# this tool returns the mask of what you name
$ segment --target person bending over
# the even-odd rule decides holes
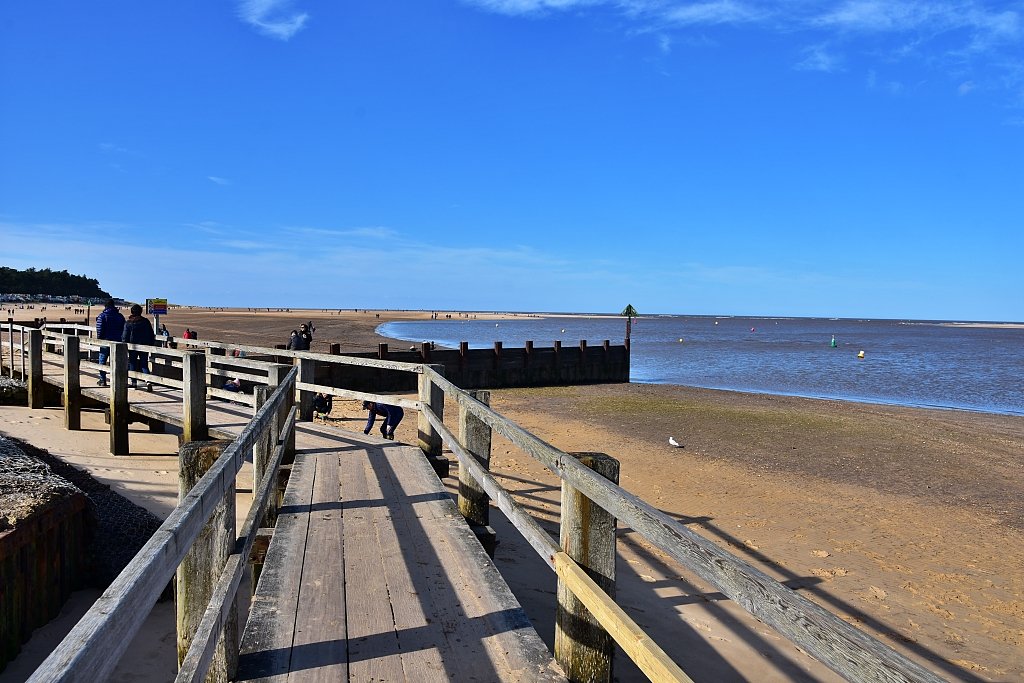
[[[367,424],[364,430],[364,434],[369,434],[375,423],[376,416],[382,416],[383,420],[380,429],[382,435],[384,439],[394,440],[394,433],[395,429],[404,417],[404,411],[401,407],[370,401],[363,401],[363,408],[369,411]]]

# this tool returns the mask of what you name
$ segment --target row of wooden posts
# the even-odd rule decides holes
[[[722,549],[649,504],[617,486],[618,463],[604,455],[567,455],[490,409],[486,391],[472,396],[444,379],[440,366],[404,364],[385,360],[331,356],[306,352],[288,352],[297,365],[274,395],[280,412],[283,388],[301,400],[316,391],[328,391],[339,397],[397,402],[393,398],[312,384],[312,362],[342,362],[418,373],[418,401],[400,400],[401,406],[419,409],[419,446],[429,458],[439,458],[444,444],[460,462],[459,508],[475,528],[488,527],[488,506],[492,500],[559,577],[559,608],[556,657],[572,680],[609,680],[611,639],[653,680],[690,680],[614,602],[615,523],[622,522],[820,661],[851,681],[937,681],[944,680]],[[561,542],[557,544],[488,472],[491,434],[494,430],[559,475],[563,486]],[[239,453],[254,446],[268,428],[265,403],[240,438],[227,448],[240,468]],[[186,353],[198,363],[187,376],[192,387],[182,387],[186,398],[206,394],[201,352]],[[446,396],[459,405],[459,434],[452,433],[444,423],[443,410]],[[30,386],[42,359],[39,337],[29,341]],[[223,457],[205,477],[224,475]],[[197,486],[185,497],[211,495]],[[175,542],[191,544],[195,536],[186,535]],[[277,451],[283,459],[284,445],[279,443]],[[271,478],[265,475],[262,489]]]
[[[237,662],[238,627],[231,608],[224,611],[223,634],[214,650],[188,656],[225,563],[229,562],[236,542],[234,523],[234,489],[232,485],[215,507],[202,532],[177,569],[176,601],[179,663],[195,675],[200,664],[229,676]],[[555,656],[571,680],[611,680],[613,641],[584,607],[560,582]],[[179,453],[179,498],[183,500],[219,458],[227,442],[207,442],[205,415],[206,373],[204,352],[196,351],[182,352],[183,444]],[[590,511],[585,498],[570,495],[562,526],[576,559],[585,564],[607,592],[614,592],[615,520],[598,509]],[[111,453],[118,455],[128,454],[127,431],[129,410],[126,344],[110,343],[110,415]],[[496,539],[489,520],[489,496],[467,468],[460,468],[458,508],[492,557]],[[62,342],[65,427],[78,430],[81,424],[80,341],[77,336],[64,335]],[[467,409],[460,408],[460,440],[484,470],[489,469],[492,429]],[[40,330],[29,330],[26,346],[30,407],[42,407],[44,335]],[[259,576],[259,560],[264,555],[283,490],[283,481],[269,497],[259,530],[252,543],[253,589]],[[420,381],[420,405],[427,404],[438,421],[443,420],[444,392],[434,382]],[[268,392],[281,382],[289,366],[267,364],[267,385],[254,388],[256,411],[266,402]],[[427,420],[419,431],[421,449],[436,462],[441,456],[441,436]],[[253,451],[254,481],[263,481],[269,468],[271,452],[267,439],[261,439]],[[294,457],[294,428],[284,437],[281,464],[287,466]],[[604,464],[617,482],[617,462],[606,456],[586,455],[583,462]],[[471,396],[485,406],[489,403],[489,391],[471,392]],[[305,362],[298,358],[299,376]],[[590,527],[602,532],[590,537]]]

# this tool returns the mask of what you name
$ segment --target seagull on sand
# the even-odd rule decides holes
[[[675,437],[670,436],[668,440],[669,445],[673,447],[680,448],[682,447],[682,444],[678,443],[674,438]]]

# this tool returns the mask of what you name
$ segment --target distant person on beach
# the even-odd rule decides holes
[[[121,341],[125,325],[125,320],[123,316],[117,309],[113,300],[109,298],[105,303],[104,310],[96,317],[96,339],[111,341]],[[98,362],[101,366],[105,364],[110,351],[110,346],[101,346],[99,353]],[[99,372],[98,386],[107,386],[107,374],[102,368]]]
[[[124,326],[121,341],[129,344],[151,346],[155,345],[155,335],[151,322],[142,315],[141,305],[135,304],[130,307],[130,316]],[[148,361],[148,352],[128,350],[128,370],[149,374]],[[137,378],[131,378],[131,388],[137,388]],[[152,392],[153,388],[152,382],[147,382],[147,390]]]
[[[380,429],[383,438],[391,440],[394,440],[394,431],[404,416],[404,411],[401,407],[370,401],[363,401],[363,409],[369,411],[367,424],[364,430],[364,434],[369,434],[374,425],[377,415],[382,416],[383,420]]]
[[[333,401],[332,395],[320,392],[316,394],[313,400],[314,419],[317,413],[318,414],[322,415],[326,423],[326,418],[330,413],[332,409]]]

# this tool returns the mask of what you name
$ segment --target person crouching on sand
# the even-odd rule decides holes
[[[369,411],[367,423],[363,433],[368,435],[373,427],[377,415],[384,417],[380,429],[383,438],[394,441],[394,433],[395,429],[404,417],[404,411],[401,407],[384,404],[371,401],[363,401],[363,409]]]

